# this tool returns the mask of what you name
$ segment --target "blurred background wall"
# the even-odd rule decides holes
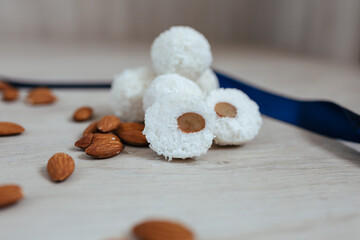
[[[25,41],[97,42],[106,44],[119,43],[124,43],[128,41],[150,41],[162,31],[172,25],[189,25],[204,33],[211,43],[227,43],[258,44],[345,61],[359,62],[360,44],[360,0],[0,0],[0,41]]]

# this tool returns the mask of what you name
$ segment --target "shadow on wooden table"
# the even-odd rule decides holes
[[[321,148],[342,159],[348,160],[349,161],[355,165],[356,165],[360,168],[360,144],[353,143],[349,143],[349,145],[354,145],[357,149],[347,146],[344,142],[334,139],[315,134],[314,133],[304,132],[303,136],[316,146]]]

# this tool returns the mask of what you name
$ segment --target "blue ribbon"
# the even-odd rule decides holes
[[[328,137],[360,143],[360,116],[353,112],[332,102],[326,101],[305,101],[297,100],[282,96],[277,95],[255,87],[244,82],[228,76],[219,72],[215,71],[220,83],[220,87],[225,88],[237,88],[244,92],[259,105],[260,112],[265,115],[299,127]],[[28,80],[16,79],[4,77],[2,78],[13,86],[22,87],[29,87],[46,86],[52,88],[109,88],[111,84],[54,84],[48,83],[42,84],[35,84]]]
[[[219,72],[215,71],[220,83],[220,87],[225,88],[236,88],[241,90],[244,92],[259,105],[260,112],[265,115],[299,127],[323,135],[334,138],[360,143],[360,116],[353,112],[332,102],[326,101],[305,101],[297,100],[277,95],[258,88],[256,88],[242,81],[236,80]]]

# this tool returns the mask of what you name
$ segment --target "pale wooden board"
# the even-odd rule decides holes
[[[59,99],[55,105],[34,107],[22,103],[27,90],[21,90],[21,100],[14,103],[0,102],[0,121],[14,121],[27,128],[23,135],[0,138],[0,183],[16,183],[22,186],[27,197],[16,205],[0,210],[0,239],[103,239],[127,235],[134,223],[150,217],[162,217],[179,220],[192,228],[200,239],[358,239],[360,235],[360,164],[359,145],[340,142],[316,135],[266,117],[259,136],[252,142],[241,147],[213,147],[207,154],[193,160],[177,160],[169,163],[147,148],[128,147],[118,156],[104,160],[93,160],[72,146],[88,123],[75,123],[71,121],[72,112],[81,105],[93,106],[96,114],[95,119],[110,113],[108,90],[54,90]],[[299,97],[312,97],[331,98],[356,111],[360,111],[359,100],[360,79],[359,68],[263,50],[214,46],[215,66],[267,88]],[[130,55],[118,55],[118,60],[115,53],[127,47],[117,48],[109,47],[97,52],[69,46],[68,55],[72,48],[76,54],[68,56],[70,60],[54,60],[61,64],[61,72],[52,67],[54,75],[47,69],[41,71],[44,65],[51,67],[51,61],[47,61],[45,54],[33,54],[30,65],[25,64],[30,55],[8,52],[0,57],[0,73],[47,77],[60,77],[73,74],[77,77],[108,77],[126,67],[126,60]],[[49,181],[45,168],[48,158],[56,152],[65,152],[73,156],[77,167],[68,181],[58,184]],[[129,45],[140,64],[146,63],[148,58],[145,45]],[[45,53],[44,48],[34,45],[31,52]],[[76,70],[73,64],[84,58],[86,63]],[[66,56],[60,48],[52,48],[60,56]],[[114,58],[121,63],[118,67],[113,62]]]

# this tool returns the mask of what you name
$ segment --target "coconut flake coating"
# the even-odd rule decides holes
[[[190,27],[184,26],[174,26],[159,35],[154,41],[151,48],[151,56],[154,69],[158,74],[173,73],[177,73],[192,80],[198,79],[205,70],[211,65],[212,59],[212,55],[209,42],[207,40],[202,34]]]
[[[214,109],[216,104],[220,102],[225,102],[229,103],[235,107],[237,112],[234,118],[216,116],[216,125],[214,133],[216,137],[214,140],[215,143],[221,145],[239,145],[251,141],[258,133],[262,123],[262,119],[260,114],[258,105],[244,93],[237,89],[218,89],[210,92],[209,96],[207,97],[206,101],[214,113],[216,113]]]
[[[204,94],[204,95],[208,95],[211,91],[219,88],[219,82],[217,77],[213,71],[209,68],[200,76],[200,78],[199,79],[195,81],[199,87],[203,90]]]
[[[152,69],[145,67],[141,67],[137,68],[129,69],[124,70],[121,74],[115,76],[111,86],[110,97],[110,104],[116,116],[117,116],[123,121],[135,121],[140,122],[144,121],[144,113],[142,103],[143,94],[150,83],[152,82],[156,75]]]
[[[189,158],[205,154],[211,146],[214,136],[213,132],[215,125],[215,113],[211,110],[203,99],[197,96],[191,95],[173,94],[171,95],[165,95],[155,103],[146,111],[145,118],[145,128],[143,132],[150,144],[150,148],[154,150],[158,155],[162,155],[170,161],[174,158]],[[205,127],[198,132],[188,133],[184,133],[178,126],[177,118],[183,114],[189,112],[193,112],[201,115],[205,120]]]
[[[203,98],[203,93],[201,89],[192,81],[188,79],[177,74],[166,74],[156,77],[147,89],[143,97],[143,108],[145,112],[152,104],[157,101],[157,99],[167,94],[184,94],[195,95]]]

